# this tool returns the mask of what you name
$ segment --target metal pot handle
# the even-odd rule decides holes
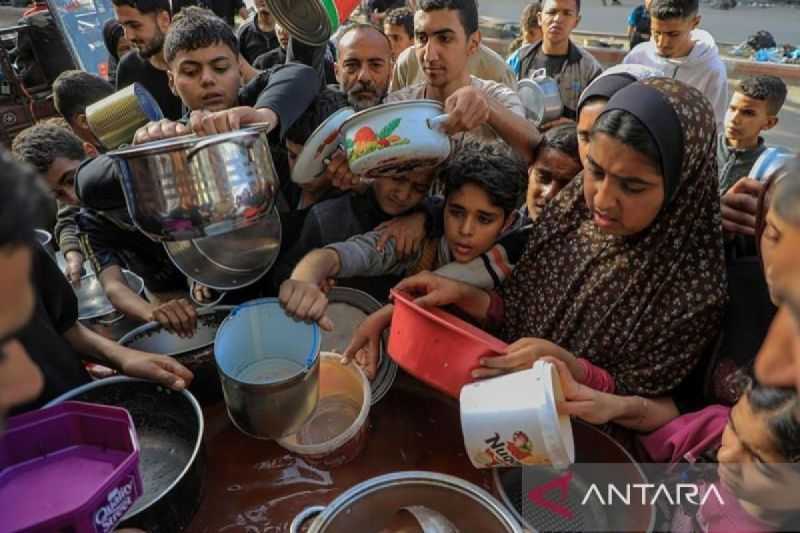
[[[218,135],[213,137],[199,142],[192,148],[188,150],[186,157],[188,162],[200,152],[215,145],[227,142],[237,142],[246,137],[255,137],[260,133],[256,130],[250,129],[251,130],[245,129]]]
[[[443,129],[444,123],[448,120],[449,116],[448,114],[442,114],[425,120],[428,128],[434,131],[437,131],[441,133],[444,133]]]
[[[292,521],[290,525],[290,533],[299,533],[302,526],[307,520],[313,516],[320,514],[325,510],[325,506],[311,506],[301,511]]]
[[[190,288],[189,295],[192,302],[202,308],[209,308],[214,306],[221,302],[221,301],[226,295],[228,291],[219,291],[219,296],[214,300],[210,302],[201,302],[195,298],[194,289],[196,282],[193,282]]]
[[[113,318],[107,320],[99,319],[96,321],[101,325],[106,326],[110,326],[117,323],[125,318],[125,314],[118,311],[116,311],[117,316]]]

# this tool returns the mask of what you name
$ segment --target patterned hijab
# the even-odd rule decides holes
[[[667,199],[652,224],[636,236],[622,237],[601,233],[594,224],[583,195],[583,179],[580,175],[546,207],[533,229],[525,253],[501,291],[505,306],[505,321],[500,335],[510,342],[526,336],[546,339],[612,373],[619,394],[661,395],[675,388],[716,341],[726,296],[726,283],[719,200],[717,191],[716,128],[712,107],[699,91],[673,79],[654,78],[622,88],[609,102],[607,109],[622,109],[634,115],[647,127],[660,149]]]

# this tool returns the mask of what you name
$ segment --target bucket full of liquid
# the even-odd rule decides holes
[[[251,301],[234,308],[218,329],[214,345],[214,353],[229,417],[238,429],[249,436],[264,439],[277,439],[297,432],[313,413],[317,405],[319,393],[319,357],[321,336],[318,325],[295,321],[284,312],[276,298],[266,298]]]
[[[319,398],[316,409],[303,426],[294,434],[277,441],[284,448],[302,457],[311,464],[326,469],[338,467],[355,459],[363,450],[366,443],[367,423],[371,402],[370,384],[362,370],[355,364],[342,364],[341,355],[324,351],[320,358]]]

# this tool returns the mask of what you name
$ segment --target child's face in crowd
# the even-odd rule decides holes
[[[300,187],[302,190],[313,194],[325,190],[331,186],[331,180],[327,173],[323,173],[320,177],[312,181],[301,184]],[[287,139],[286,141],[288,160],[290,171],[293,170],[297,160],[304,146],[293,142]]]
[[[459,189],[450,194],[447,199],[444,214],[444,232],[451,253],[455,261],[461,263],[466,263],[477,257],[491,248],[506,224],[506,217],[503,209],[492,204],[490,198],[482,188],[472,183],[467,183]]]
[[[529,170],[529,179],[526,200],[529,216],[533,219],[538,218],[544,206],[562,190],[581,170],[580,165],[570,156],[558,150],[551,148],[545,148],[539,154]]]
[[[540,41],[543,37],[543,32],[539,26],[535,26],[524,29],[524,39],[525,43],[530,44]]]
[[[265,23],[269,23],[272,21],[272,17],[267,5],[266,0],[254,0],[254,5],[259,15]]]
[[[44,384],[40,370],[30,360],[22,345],[13,338],[17,331],[24,327],[32,315],[35,306],[34,291],[30,278],[32,254],[29,246],[17,245],[8,245],[0,248],[0,270],[3,274],[0,278],[0,289],[7,305],[0,306],[0,434],[2,430],[5,413],[13,407],[36,397]]]
[[[693,43],[690,32],[698,26],[700,19],[699,15],[688,18],[684,18],[660,19],[651,17],[651,36],[654,41],[659,55],[668,58],[681,58],[687,56],[691,51],[693,47]]]
[[[382,210],[388,215],[395,216],[403,214],[417,205],[427,196],[432,179],[432,173],[427,172],[418,174],[411,174],[403,177],[381,178],[375,180],[373,186],[377,200]]]
[[[589,150],[591,130],[600,114],[604,111],[608,100],[597,98],[586,104],[581,108],[577,124],[577,132],[580,158],[583,167],[586,168],[587,164]]]
[[[723,433],[721,446],[717,454],[720,481],[745,503],[773,511],[793,511],[797,509],[797,492],[800,487],[800,474],[776,463],[787,463],[789,458],[782,457],[774,441],[772,433],[768,426],[769,414],[753,412],[747,395],[743,396],[732,409],[729,421]]]
[[[734,92],[725,116],[725,134],[729,143],[736,148],[749,148],[757,146],[760,133],[773,127],[778,121],[777,117],[768,113],[766,101],[751,98],[739,92]]]
[[[457,10],[447,9],[441,9],[428,12],[422,11],[416,11],[414,21],[416,54],[420,65],[430,85],[434,87],[442,87],[463,77],[469,56],[476,52],[480,43],[479,31],[467,36]]]
[[[412,38],[406,31],[404,26],[385,23],[384,26],[384,32],[389,39],[393,56],[396,58],[407,48],[413,44]]]
[[[235,107],[238,101],[238,93],[241,81],[238,63],[238,56],[227,45],[219,44],[190,51],[180,51],[170,64],[169,77],[171,87],[189,109],[193,110],[221,111]]]
[[[143,14],[135,8],[128,6],[114,6],[115,17],[123,27],[125,37],[132,45],[138,49],[141,56],[147,58],[151,57],[162,50],[165,35],[170,23],[170,16],[165,12]]]
[[[349,104],[359,111],[380,104],[387,92],[392,70],[392,51],[385,37],[378,30],[364,29],[358,29],[346,33],[339,43],[339,55],[335,68],[337,80],[347,95]]]
[[[663,178],[647,157],[609,135],[598,133],[593,136],[587,160],[588,164],[584,169],[584,197],[595,224],[602,233],[624,236],[636,234],[647,228],[653,221],[660,210],[664,200]]]
[[[579,22],[580,18],[575,0],[545,0],[541,11],[538,15],[539,25],[543,34],[543,39],[552,44],[560,44],[566,41]]]
[[[800,309],[800,258],[797,253],[800,248],[800,227],[795,226],[779,216],[773,208],[767,212],[765,229],[761,241],[761,246],[765,275],[770,291],[771,298],[777,303],[787,303],[790,307]]]
[[[75,173],[81,162],[63,157],[57,157],[53,162],[44,176],[48,186],[58,201],[69,205],[78,206],[80,203],[75,192]]]
[[[131,42],[123,35],[119,40],[117,44],[116,51],[118,57],[121,58],[129,51],[131,50],[132,46]]]

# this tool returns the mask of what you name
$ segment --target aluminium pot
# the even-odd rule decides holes
[[[560,94],[558,82],[554,79],[546,75],[545,68],[534,70],[530,78],[518,81],[518,94],[525,110],[527,118],[532,121],[538,126],[559,118],[563,115],[563,105]]]
[[[134,423],[140,448],[140,460],[139,467],[143,483],[143,494],[123,518],[119,528],[132,527],[152,533],[176,533],[186,529],[200,506],[206,466],[203,413],[196,399],[187,391],[173,391],[150,381],[119,376],[94,381],[66,393],[50,402],[48,406],[71,400],[123,407],[128,410]]]
[[[165,328],[158,322],[150,322],[129,331],[119,340],[119,344],[133,349],[172,357],[189,369],[195,375],[188,389],[204,404],[209,404],[223,399],[220,382],[214,361],[213,347],[216,331],[234,306],[216,306],[197,310],[198,319],[196,332],[190,338],[183,338]]]
[[[114,151],[108,153],[114,160],[120,175],[129,213],[134,223],[142,232],[155,241],[179,241],[219,235],[254,224],[270,211],[274,203],[278,180],[274,167],[267,138],[267,125],[258,125],[227,133],[201,137],[192,135],[157,141]]]
[[[78,318],[84,325],[97,332],[116,340],[123,336],[128,331],[142,323],[115,309],[107,297],[103,287],[97,275],[92,272],[81,277],[80,286],[74,286],[73,290],[78,300]],[[122,270],[127,285],[132,291],[141,296],[144,291],[144,281],[140,276],[128,270]]]
[[[412,100],[379,105],[354,114],[342,124],[341,131],[350,169],[354,174],[375,178],[400,176],[430,171],[447,159],[451,152],[451,138],[443,132],[441,127],[447,118],[441,103],[433,100]]]
[[[474,531],[484,533],[514,532],[519,533],[523,531],[514,517],[488,492],[460,478],[438,473],[419,471],[409,471],[384,475],[364,481],[343,493],[325,507],[321,506],[309,507],[296,516],[290,527],[291,533],[299,533],[304,523],[314,516],[307,533],[346,533],[366,531],[381,531],[398,511],[411,507],[422,506],[444,517],[460,532]]]

